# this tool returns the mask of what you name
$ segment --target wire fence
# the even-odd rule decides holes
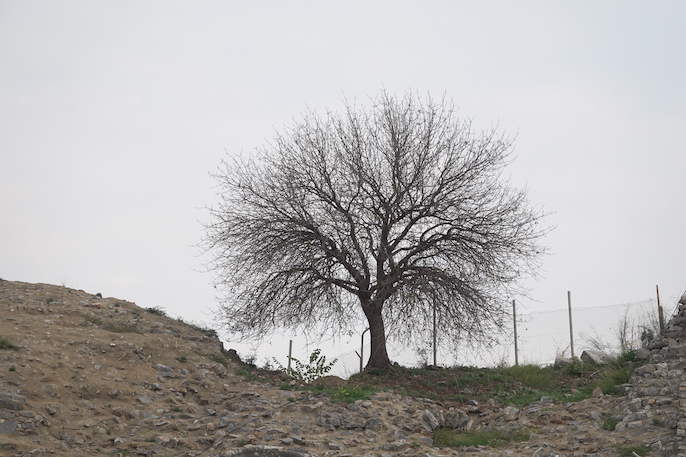
[[[445,367],[460,366],[490,367],[515,365],[516,360],[520,365],[531,364],[542,366],[552,364],[558,355],[579,357],[584,350],[599,350],[616,355],[626,350],[640,348],[642,339],[656,337],[660,331],[660,324],[657,299],[650,299],[639,302],[610,306],[578,308],[547,311],[524,313],[516,312],[517,344],[517,355],[515,355],[515,320],[511,321],[499,334],[494,335],[493,341],[490,345],[467,346],[458,341],[440,341],[436,348],[436,365]],[[415,342],[404,344],[392,341],[387,342],[387,350],[392,361],[407,367],[420,367],[434,364],[433,336],[429,334]],[[367,339],[365,348],[338,354],[336,363],[329,374],[346,378],[360,371],[360,353],[364,354],[363,366],[367,363],[369,352],[369,343]],[[668,306],[664,313],[668,319],[673,310]],[[570,313],[572,317],[572,329],[570,332]]]

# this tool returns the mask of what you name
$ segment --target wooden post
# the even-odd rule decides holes
[[[288,361],[287,373],[290,375],[291,373],[291,368],[292,350],[292,340],[289,340],[289,344]]]
[[[660,301],[659,288],[656,284],[657,303],[659,319],[660,331],[660,335],[664,334],[664,317],[663,312]]]
[[[516,311],[516,307],[514,298],[512,302],[513,316],[514,338],[515,363],[515,366],[518,366],[518,341],[517,332]]]
[[[571,293],[569,290],[567,294],[568,298],[568,307],[569,319],[570,339],[571,357],[573,358],[575,357],[574,348],[573,328],[572,321],[572,312],[571,297]]]

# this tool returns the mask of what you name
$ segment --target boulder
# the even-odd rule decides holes
[[[572,359],[570,358],[565,357],[561,355],[557,355],[555,359],[554,366],[557,367],[561,367],[566,366],[572,363]]]
[[[582,353],[581,358],[584,362],[597,365],[604,365],[612,362],[616,359],[608,354],[600,351],[587,350]]]

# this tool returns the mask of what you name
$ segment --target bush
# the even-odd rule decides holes
[[[169,317],[168,316],[166,312],[162,307],[158,306],[153,306],[155,307],[144,308],[147,312],[156,315],[165,317]]]
[[[327,374],[332,368],[337,361],[337,358],[327,364],[326,360],[326,356],[320,355],[321,351],[320,349],[315,349],[311,354],[309,358],[309,363],[304,363],[295,358],[291,357],[294,366],[291,367],[290,371],[282,366],[275,358],[274,361],[277,367],[294,378],[306,383],[310,383],[319,378]]]

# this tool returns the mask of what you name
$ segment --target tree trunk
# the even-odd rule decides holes
[[[386,338],[384,325],[381,312],[382,306],[377,303],[367,303],[362,305],[363,309],[368,320],[371,338],[371,352],[369,360],[364,370],[369,370],[373,368],[378,368],[385,369],[393,366],[389,358],[386,347]]]

